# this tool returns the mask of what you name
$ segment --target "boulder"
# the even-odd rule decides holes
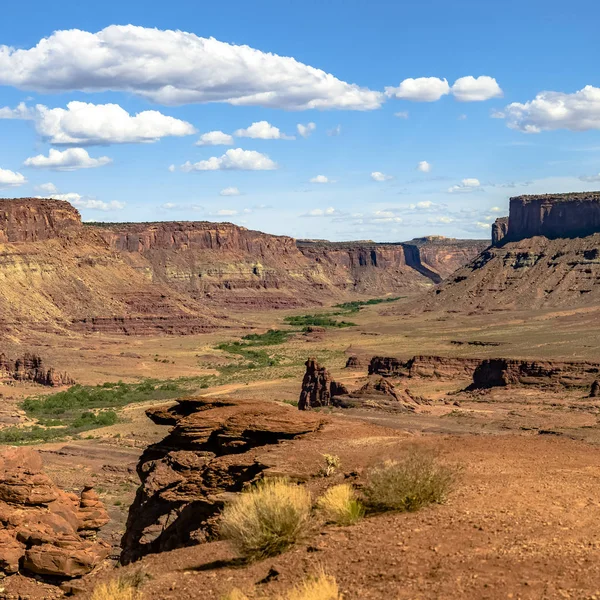
[[[40,454],[30,448],[9,448],[0,452],[0,521],[3,527],[0,531],[0,569],[6,574],[22,572],[67,578],[80,576],[89,572],[108,555],[110,548],[106,543],[87,541],[78,534],[79,529],[97,529],[107,522],[108,516],[95,492],[89,488],[85,488],[81,498],[61,491],[43,471]]]
[[[350,356],[349,356],[346,363],[345,368],[350,369],[360,369],[364,366],[361,360],[358,356],[354,355]]]

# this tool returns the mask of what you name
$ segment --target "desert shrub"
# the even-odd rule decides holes
[[[352,301],[339,304],[335,305],[335,307],[346,311],[349,313],[355,313],[359,312],[362,307],[386,303],[394,302],[401,299],[406,297],[391,297],[389,298],[379,298],[371,299],[364,301]]]
[[[321,473],[324,477],[328,477],[334,474],[337,469],[341,466],[341,461],[339,457],[335,455],[327,454],[323,454],[323,456],[325,463],[324,467],[321,469]]]
[[[284,321],[290,325],[302,327],[316,326],[330,328],[342,328],[355,326],[356,324],[352,322],[340,321],[332,318],[330,314],[325,313],[323,314],[314,314],[291,316],[285,317]]]
[[[223,537],[229,540],[243,556],[249,559],[257,559],[281,553],[298,541],[307,531],[310,525],[311,501],[309,492],[303,487],[292,484],[283,479],[269,479],[260,482],[248,491],[241,493],[223,510],[220,530]]]
[[[104,584],[100,584],[95,587],[92,594],[91,600],[141,600],[142,596],[136,587],[120,579],[116,579]]]
[[[222,595],[221,600],[248,600],[248,598],[243,592],[236,588],[235,588],[229,592],[223,596]]]
[[[322,572],[308,579],[287,592],[280,600],[341,600],[341,596],[335,578]]]
[[[351,485],[347,484],[341,484],[330,488],[318,499],[317,506],[327,522],[342,526],[354,524],[364,516],[364,508],[358,499]]]
[[[376,510],[414,511],[433,503],[443,503],[454,484],[456,476],[456,469],[440,464],[434,453],[420,449],[412,449],[403,461],[387,461],[371,470],[368,477],[365,493],[369,506]]]

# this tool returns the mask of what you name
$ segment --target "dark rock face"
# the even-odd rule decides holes
[[[71,385],[76,382],[66,373],[61,373],[52,368],[45,365],[43,359],[38,355],[26,353],[21,357],[14,360],[9,359],[5,354],[0,353],[0,378],[11,379],[19,381],[31,381],[46,386],[54,386]]]
[[[434,356],[416,356],[406,361],[393,357],[383,357],[377,356],[372,358],[369,367],[369,374],[387,377],[435,377],[441,379],[451,379],[470,378],[480,361],[479,359],[457,358]]]
[[[353,355],[349,356],[346,363],[345,368],[350,369],[360,369],[364,367],[363,363],[360,358],[360,357]]]
[[[600,382],[597,378],[591,385],[589,397],[599,397],[600,395]]]
[[[301,392],[298,405],[299,410],[308,410],[315,407],[330,406],[332,397],[347,394],[348,390],[344,385],[333,380],[329,372],[325,367],[321,367],[316,360],[311,358],[306,361],[306,372],[303,379]]]
[[[0,535],[0,570],[7,574],[20,572],[69,578],[81,576],[89,572],[109,554],[110,547],[103,542],[88,541],[77,532],[98,529],[108,522],[108,515],[92,488],[85,488],[81,497],[63,492],[43,473],[41,458],[35,450],[21,447],[4,449],[0,455]]]
[[[496,219],[492,226],[492,245],[496,245],[503,240],[506,236],[508,232],[509,217],[503,217]]]
[[[480,362],[473,374],[473,382],[468,389],[482,389],[501,386],[516,385],[564,385],[577,386],[590,385],[590,381],[600,374],[600,363],[578,362],[544,361],[531,361],[507,359],[487,359]]]
[[[550,238],[562,238],[586,236],[600,231],[600,192],[586,192],[584,193],[552,194],[514,197],[510,199],[510,213],[507,237],[512,241],[516,241],[535,236],[544,236]]]
[[[130,510],[126,530],[122,540],[122,563],[127,564],[145,555],[200,543],[213,538],[216,521],[227,494],[241,491],[245,486],[268,474],[270,454],[264,451],[264,447],[317,431],[326,420],[318,415],[309,413],[298,413],[287,407],[271,403],[223,398],[188,397],[180,399],[175,407],[160,407],[149,409],[146,414],[157,423],[175,425],[168,436],[162,441],[147,448],[141,457],[137,469],[141,484]]]

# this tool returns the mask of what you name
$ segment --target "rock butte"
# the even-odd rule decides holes
[[[77,210],[66,201],[25,198],[0,200],[0,281],[11,281],[0,301],[0,329],[7,334],[17,334],[26,329],[53,332],[68,330],[131,334],[194,334],[229,327],[233,320],[229,309],[270,309],[320,305],[359,295],[374,296],[427,289],[476,256],[488,243],[482,240],[459,240],[431,237],[404,243],[377,244],[371,241],[342,243],[301,240],[262,233],[227,223],[191,222],[127,223],[83,223]]]

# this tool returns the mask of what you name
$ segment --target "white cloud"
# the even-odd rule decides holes
[[[84,148],[70,148],[63,151],[54,149],[50,149],[47,157],[41,154],[33,157],[27,158],[23,165],[36,168],[46,168],[64,171],[71,171],[86,168],[92,168],[104,166],[112,162],[109,157],[92,158]]]
[[[448,224],[454,222],[455,220],[454,218],[446,215],[441,215],[443,216],[432,217],[428,219],[429,224],[430,223],[439,223]]]
[[[450,93],[450,87],[446,79],[442,79],[434,77],[422,77],[418,78],[408,78],[402,81],[398,87],[386,87],[385,92],[388,97],[420,102],[430,102],[439,100],[441,97]]]
[[[238,212],[237,210],[229,209],[220,209],[220,210],[209,214],[216,216],[233,216],[239,213]]]
[[[251,123],[253,124],[245,129],[239,129],[234,132],[235,137],[246,137],[256,139],[270,139],[274,140],[278,139],[291,140],[295,139],[294,136],[288,136],[280,131],[278,128],[265,121]]]
[[[228,187],[221,190],[220,193],[221,196],[235,196],[240,195],[240,190],[236,187]]]
[[[579,178],[581,181],[588,182],[600,182],[600,173],[596,175],[586,176],[582,176]]]
[[[70,193],[59,194],[55,193],[50,196],[42,197],[44,199],[54,199],[67,201],[77,208],[81,208],[91,210],[109,211],[120,210],[126,207],[124,203],[116,201],[106,202],[72,192]]]
[[[0,168],[0,188],[17,187],[26,183],[26,178],[20,173],[5,169]]]
[[[267,156],[256,151],[250,151],[238,148],[226,150],[226,153],[219,157],[214,157],[195,163],[186,162],[180,169],[186,172],[195,171],[236,170],[273,170],[278,168],[278,165]]]
[[[130,92],[162,104],[174,105],[191,103],[224,102],[236,105],[253,105],[289,109],[342,109],[369,110],[379,108],[383,100],[381,93],[344,82],[323,71],[304,64],[292,58],[264,52],[249,47],[230,44],[180,31],[162,30],[129,25],[123,26],[112,25],[96,33],[74,29],[57,31],[30,49],[20,49],[0,45],[0,84],[44,93],[77,91],[94,92],[115,91]]]
[[[480,189],[481,185],[479,180],[475,178],[466,178],[461,180],[460,184],[451,186],[448,190],[449,193],[468,193]]]
[[[297,124],[297,130],[300,136],[304,138],[308,138],[311,134],[313,132],[316,130],[316,125],[314,122],[310,122],[306,125],[301,124]]]
[[[155,110],[144,111],[132,116],[118,104],[96,104],[74,101],[68,103],[66,109],[58,108],[50,109],[43,105],[37,105],[35,111],[36,130],[53,144],[78,144],[82,145],[93,144],[135,143],[154,142],[166,136],[174,136],[179,137],[193,134],[197,131],[190,123],[165,115]]]
[[[181,211],[186,210],[199,211],[203,211],[205,207],[195,204],[189,204],[191,205],[168,202],[161,205],[160,208],[165,210],[172,211]]]
[[[411,204],[408,206],[412,209],[429,209],[435,206],[433,202],[429,201],[420,201],[415,204]]]
[[[389,175],[387,175],[381,172],[371,172],[371,177],[374,181],[381,182],[393,179],[393,177]]]
[[[171,172],[175,172],[176,170],[176,166],[173,164],[171,164],[168,168],[169,171]]]
[[[196,145],[201,146],[228,145],[233,145],[234,141],[233,136],[217,130],[218,131],[212,131],[201,135],[199,140],[196,143]]]
[[[477,228],[481,229],[490,230],[490,225],[489,223],[481,222],[477,222],[473,225]]]
[[[335,183],[336,182],[323,175],[317,175],[309,180],[310,183],[325,184],[331,183]]]
[[[53,183],[49,182],[47,183],[41,184],[37,186],[35,186],[35,190],[46,194],[54,194],[58,193],[58,189]]]
[[[400,111],[395,113],[394,112],[394,116],[399,117],[397,118],[408,119],[409,117],[409,112],[407,111]]]
[[[339,123],[337,126],[329,130],[327,130],[327,135],[330,136],[337,136],[341,135],[342,129],[342,127]]]
[[[432,165],[426,161],[420,161],[417,166],[418,170],[425,173],[429,173],[432,169]]]
[[[499,118],[502,116],[506,118],[508,127],[527,133],[538,133],[542,131],[561,129],[580,131],[600,129],[600,88],[589,85],[572,94],[560,92],[545,91],[536,95],[535,99],[524,103],[510,103],[501,114],[495,115]]]
[[[463,102],[485,101],[494,98],[502,97],[503,93],[495,78],[487,76],[480,76],[476,78],[472,76],[460,77],[455,81],[451,89],[451,93],[458,101]]]
[[[313,209],[304,215],[302,216],[317,217],[325,217],[334,216],[340,213],[333,207],[329,207],[325,209]]]
[[[466,114],[462,114],[457,117],[458,120],[467,120],[467,116]]]
[[[496,207],[489,208],[490,212],[494,213],[498,213],[503,212],[503,209],[499,207],[495,206]]]
[[[16,108],[12,109],[9,107],[4,107],[0,108],[0,119],[16,119],[29,120],[34,118],[34,112],[22,101]]]

